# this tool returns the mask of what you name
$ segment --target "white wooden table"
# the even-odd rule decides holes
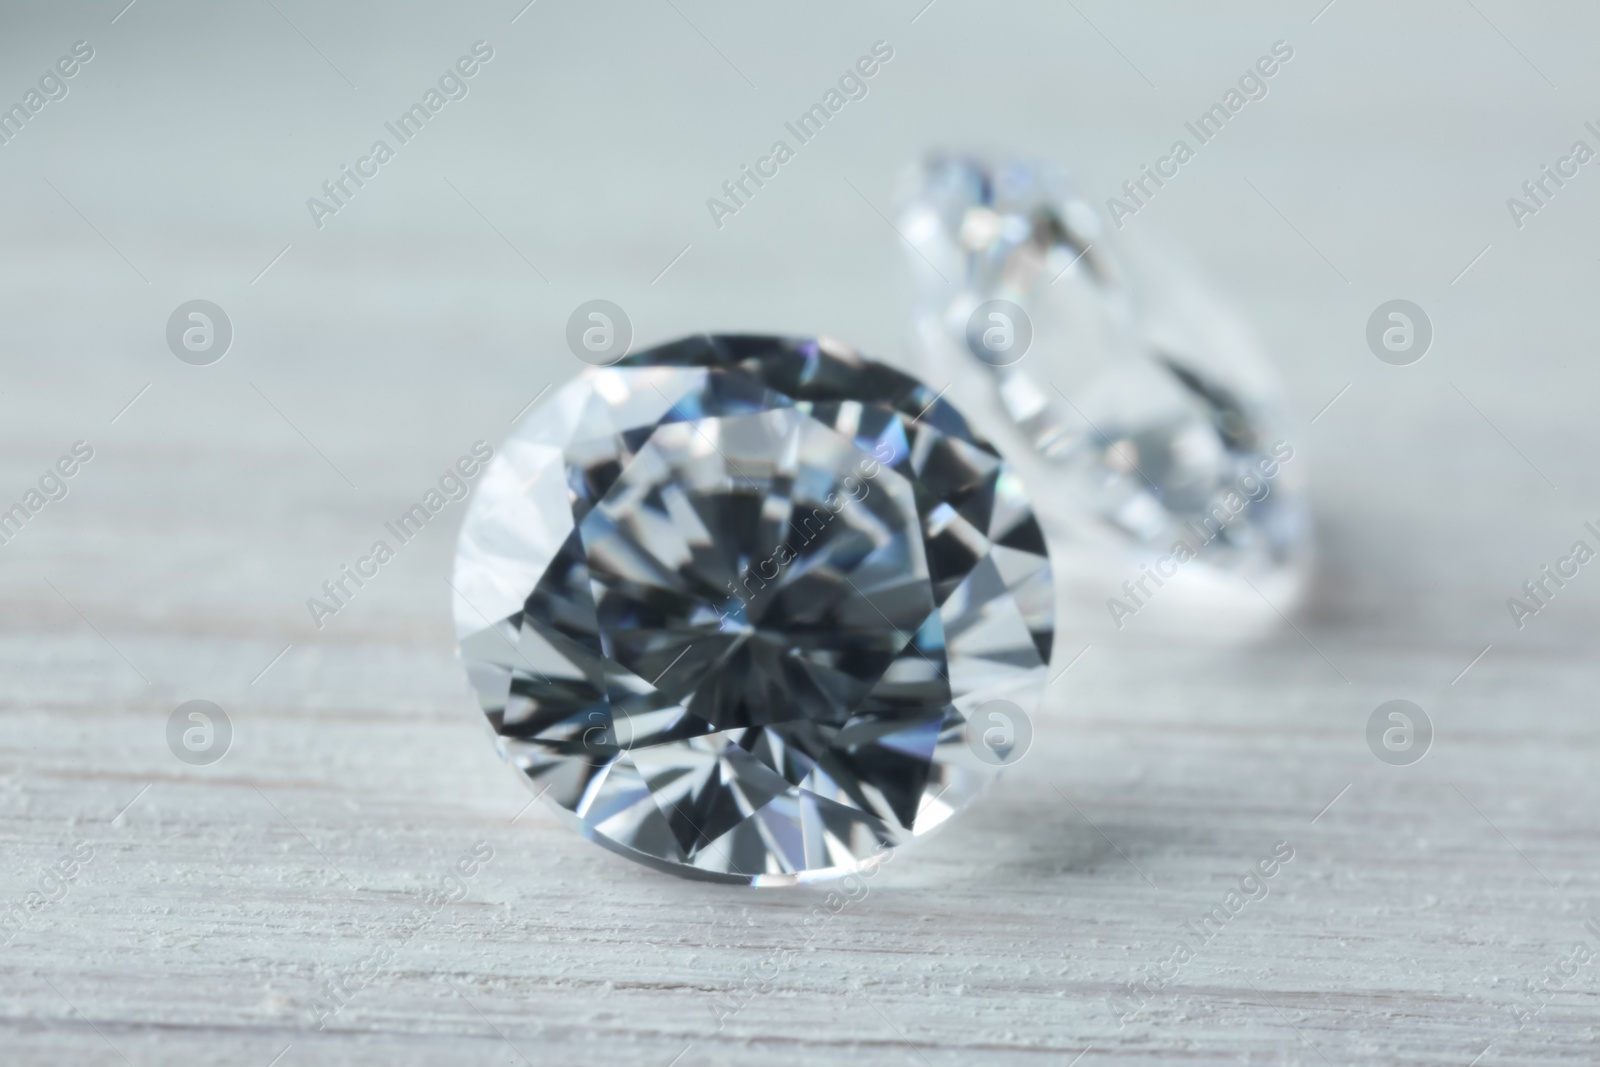
[[[1577,964],[1520,1030],[1510,1007],[1571,956],[1600,893],[1593,663],[1600,582],[1589,566],[1519,631],[1504,602],[1599,519],[1593,305],[1598,179],[1586,167],[1519,231],[1503,203],[1596,116],[1595,13],[1556,5],[1235,5],[1203,17],[1090,4],[999,12],[961,0],[769,15],[708,3],[612,8],[484,3],[449,14],[282,4],[230,11],[151,0],[123,12],[86,4],[6,15],[0,103],[81,37],[97,57],[1,151],[0,504],[10,505],[80,438],[96,455],[0,554],[0,901],[26,916],[0,952],[0,1062],[24,1064],[908,1064],[1591,1064],[1600,1058],[1600,960]],[[1091,621],[1061,634],[1057,663],[1090,649],[1051,690],[1033,749],[980,806],[892,862],[776,975],[763,964],[827,890],[743,891],[676,880],[633,866],[569,834],[497,760],[453,654],[446,576],[461,506],[453,505],[319,631],[304,604],[479,437],[494,441],[538,390],[575,370],[559,341],[570,308],[600,294],[627,307],[644,343],[707,327],[830,333],[902,360],[908,290],[886,211],[896,170],[929,143],[1010,146],[1075,163],[1089,189],[1110,191],[1157,155],[1275,39],[1293,41],[1296,59],[1126,227],[1129,241],[1175,240],[1252,315],[1286,375],[1312,472],[1322,554],[1308,607],[1254,645],[1221,645],[1200,628]],[[871,88],[720,231],[702,203],[877,38],[897,49]],[[470,89],[319,231],[303,203],[478,38],[497,49]],[[1113,1009],[1278,841],[1294,857],[1129,1020]],[[1433,351],[1412,368],[1380,364],[1362,340],[1370,310],[1397,295],[1422,303],[1438,329]],[[1429,756],[1408,768],[1381,764],[1363,737],[1371,710],[1397,696],[1423,705],[1438,732]],[[220,364],[191,368],[166,351],[166,316],[195,296],[227,308],[237,336]],[[167,749],[167,716],[187,699],[216,701],[236,731],[221,763],[189,767]],[[435,912],[427,896],[475,848],[480,862]],[[314,1028],[327,982],[346,982],[348,1004]]]

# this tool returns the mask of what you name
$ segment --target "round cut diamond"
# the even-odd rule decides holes
[[[693,876],[751,884],[784,884],[845,874],[899,843],[935,828],[979,793],[998,768],[965,742],[966,723],[980,705],[999,698],[1028,707],[1038,698],[1051,651],[1053,591],[1044,540],[1014,473],[931,388],[831,341],[701,335],[584,372],[525,417],[484,475],[460,534],[454,584],[460,652],[504,756],[561,806],[584,836],[638,861]]]
[[[1308,573],[1312,529],[1302,461],[1291,465],[1280,381],[1227,307],[1168,257],[1136,260],[1131,272],[1095,209],[1073,192],[1059,172],[1012,161],[989,162],[966,156],[934,156],[908,175],[902,191],[900,221],[924,295],[916,329],[925,355],[964,388],[981,360],[1003,410],[1050,470],[1055,492],[1042,510],[1048,525],[1082,535],[1097,526],[1139,563],[1181,540],[1203,566],[1278,587],[1273,599],[1294,594]],[[1023,349],[996,363],[969,336],[971,317],[995,304],[1009,305]],[[1258,608],[1258,590],[1233,590]]]

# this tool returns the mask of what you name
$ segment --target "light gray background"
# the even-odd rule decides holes
[[[463,1063],[1074,1063],[1302,1064],[1595,1062],[1600,962],[1587,964],[1520,1033],[1505,1006],[1571,951],[1597,894],[1593,566],[1519,632],[1504,602],[1600,517],[1594,412],[1597,161],[1519,232],[1504,202],[1600,118],[1596,9],[1575,0],[1180,4],[934,2],[757,6],[704,1],[399,4],[111,2],[0,7],[0,102],[10,103],[80,38],[97,55],[0,155],[0,501],[8,505],[79,438],[97,455],[0,556],[0,904],[18,903],[78,840],[95,858],[0,954],[0,1042],[8,1062],[186,1064]],[[457,504],[318,632],[304,603],[479,437],[496,443],[532,396],[579,369],[561,341],[571,308],[600,296],[628,308],[641,345],[703,328],[828,333],[904,362],[909,288],[886,212],[898,170],[931,145],[1008,149],[1068,164],[1097,201],[1135,174],[1279,38],[1296,58],[1125,230],[1127,240],[1177,243],[1248,313],[1285,374],[1312,472],[1322,556],[1308,609],[1257,647],[1230,648],[1110,629],[1062,635],[1058,663],[1092,647],[1051,690],[1033,751],[974,812],[897,860],[719,1032],[715,1013],[822,893],[737,891],[668,879],[596,850],[555,823],[495,757],[453,654],[447,585]],[[719,232],[703,203],[879,38],[896,56],[840,116]],[[1297,853],[1254,903],[1125,1029],[1105,1005],[1278,839]],[[496,58],[320,232],[304,204],[479,38]],[[368,957],[461,853],[483,840],[496,858],[321,1034],[307,1024],[319,983]],[[1370,710],[1400,696],[1427,708],[1438,735],[1429,757],[1406,769],[1380,764],[1363,740]],[[215,700],[233,718],[233,751],[213,767],[180,764],[165,747],[166,717],[187,699]],[[1428,309],[1434,349],[1411,368],[1381,364],[1363,342],[1368,313],[1397,296]],[[165,348],[167,315],[194,297],[228,309],[236,339],[220,364],[191,368]]]

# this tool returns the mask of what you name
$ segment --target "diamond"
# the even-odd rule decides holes
[[[1278,378],[1225,306],[1170,260],[1125,262],[1114,235],[1057,171],[1018,162],[936,155],[908,174],[900,194],[900,225],[912,247],[907,261],[923,283],[917,330],[924,357],[941,368],[985,358],[1000,406],[1053,473],[1047,525],[1083,530],[1095,526],[1141,559],[1185,539],[1197,543],[1196,556],[1217,570],[1294,583],[1304,576],[1311,545],[1309,504],[1304,488],[1304,464],[1282,463],[1292,453]],[[967,332],[974,310],[1009,301],[1031,342],[1024,358],[996,362],[972,347]]]
[[[592,841],[655,868],[719,881],[773,886],[840,876],[937,827],[979,794],[998,769],[963,742],[968,717],[997,697],[1031,708],[1044,685],[1053,633],[1053,590],[1044,541],[1016,475],[932,388],[829,340],[707,335],[680,340],[583,373],[529,412],[485,472],[462,528],[453,583],[460,653],[502,753]]]

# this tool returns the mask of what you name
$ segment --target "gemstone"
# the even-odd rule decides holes
[[[1165,255],[1158,264],[1130,260],[1096,210],[1075,193],[1061,172],[1020,162],[936,155],[909,173],[899,196],[900,227],[911,245],[910,264],[923,284],[916,331],[924,359],[951,378],[962,378],[956,364],[979,364],[1001,409],[1037,458],[1047,461],[1054,492],[1045,518],[1067,529],[1097,529],[1141,558],[1183,540],[1208,567],[1261,580],[1304,573],[1310,547],[1309,501],[1304,490],[1304,465],[1283,461],[1292,451],[1278,378],[1226,307]],[[973,348],[969,324],[975,310],[1004,300],[1020,310],[1030,342],[1026,353],[1000,362]]]
[[[747,885],[783,885],[844,875],[940,825],[980,793],[999,769],[965,741],[978,707],[1004,699],[1028,712],[1044,687],[1053,633],[1053,586],[1043,537],[1015,473],[933,388],[830,340],[709,335],[685,339],[587,370],[536,406],[517,426],[482,476],[460,533],[453,586],[460,654],[502,754],[587,838],[632,859],[673,873]]]

